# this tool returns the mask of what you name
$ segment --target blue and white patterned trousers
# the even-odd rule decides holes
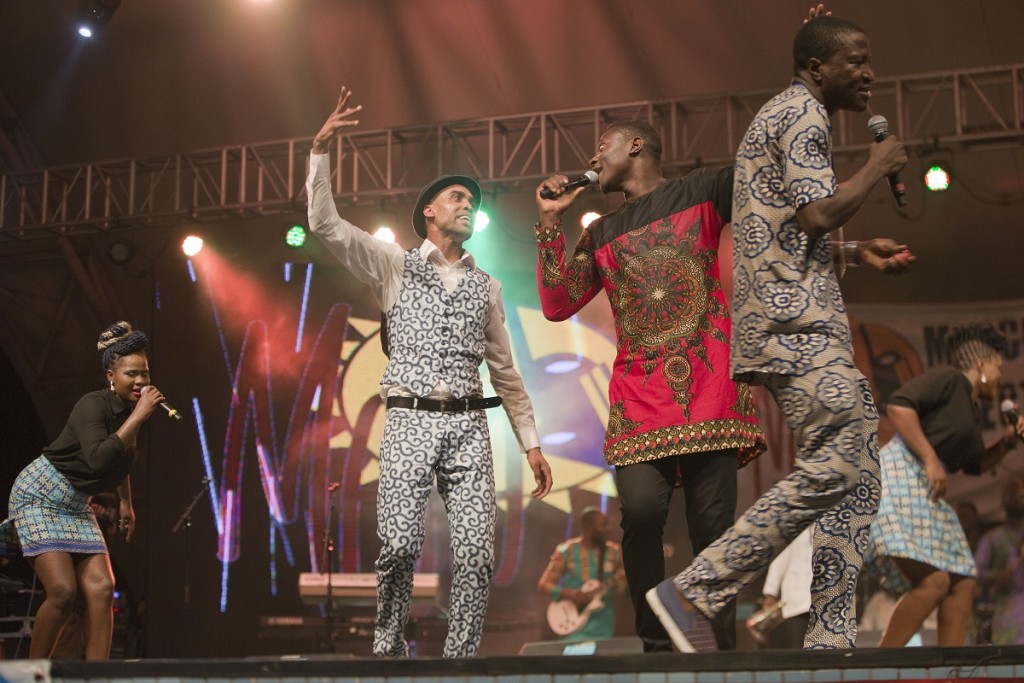
[[[794,471],[771,487],[730,530],[698,556],[691,565],[674,579],[681,593],[710,618],[715,615],[808,525],[815,522],[812,593],[809,625],[804,644],[806,648],[853,648],[856,641],[855,589],[869,535],[869,527],[877,510],[880,493],[877,429],[878,416],[867,380],[854,367],[834,365],[813,369],[802,376],[776,375],[759,377],[774,396],[793,433],[798,452]]]
[[[493,463],[485,414],[483,410],[454,414],[389,408],[380,456],[380,474],[377,505],[378,535],[383,544],[377,563],[377,614],[373,650],[378,656],[408,656],[408,645],[403,634],[410,612],[414,570],[425,540],[425,509],[435,481],[447,512],[454,558],[449,609],[449,630],[443,651],[444,657],[469,657],[475,655],[479,646],[494,566],[495,489]]]

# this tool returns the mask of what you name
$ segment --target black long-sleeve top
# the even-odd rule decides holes
[[[135,458],[135,448],[127,448],[116,433],[130,415],[130,407],[109,389],[101,389],[84,395],[74,407],[63,430],[55,441],[43,449],[43,454],[54,466],[77,489],[89,495],[115,490],[128,474]]]

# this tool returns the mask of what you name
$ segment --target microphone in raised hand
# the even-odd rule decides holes
[[[570,192],[598,181],[598,174],[592,170],[588,170],[580,177],[567,183],[562,189],[562,194]],[[540,191],[540,196],[545,199],[554,199],[560,196],[547,187],[543,187]]]
[[[888,125],[887,119],[881,115],[875,115],[870,118],[868,122],[868,129],[872,134],[876,143],[881,142],[889,136]],[[898,173],[893,173],[887,176],[891,192],[899,207],[905,207],[907,203],[905,192],[905,186]]]
[[[157,404],[166,412],[169,417],[175,420],[179,420],[183,419],[181,413],[164,400]],[[153,385],[147,385],[141,390],[144,392],[149,389]]]
[[[1004,399],[1000,405],[1000,409],[1006,423],[1013,426],[1018,437],[1024,439],[1016,429],[1021,416],[1015,403],[1010,399]]]

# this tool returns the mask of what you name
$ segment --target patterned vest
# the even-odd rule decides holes
[[[390,359],[381,382],[406,387],[416,396],[425,396],[443,379],[457,398],[483,394],[479,368],[483,360],[485,347],[484,326],[488,309],[489,275],[476,268],[467,269],[466,276],[449,295],[435,268],[422,257],[418,249],[406,252],[403,279],[397,301],[386,314]]]

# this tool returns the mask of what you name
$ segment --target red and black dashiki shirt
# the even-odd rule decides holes
[[[717,255],[720,234],[730,218],[733,168],[697,169],[684,177],[666,180],[649,193],[592,222],[584,231],[567,264],[566,241],[560,226],[536,226],[538,245],[537,282],[543,311],[548,320],[567,320],[584,306],[604,287],[611,303],[616,333],[617,354],[609,387],[610,410],[604,446],[605,460],[612,465],[626,465],[680,454],[738,448],[741,466],[765,450],[765,440],[755,414],[749,387],[729,378],[730,318],[720,280]]]

